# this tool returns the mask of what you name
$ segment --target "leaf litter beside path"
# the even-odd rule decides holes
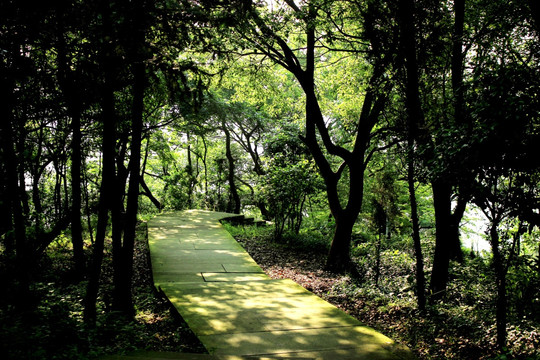
[[[497,355],[494,343],[494,334],[490,334],[490,321],[478,321],[468,314],[466,309],[458,309],[436,305],[429,307],[427,315],[422,316],[417,310],[414,296],[404,297],[396,301],[396,296],[392,294],[384,294],[366,280],[362,285],[347,275],[324,271],[326,256],[324,252],[305,249],[298,245],[290,246],[275,243],[256,237],[243,236],[235,231],[235,238],[272,279],[290,279],[356,318],[363,323],[391,337],[396,341],[410,347],[419,359],[461,359],[465,360],[476,359],[480,360],[495,359],[540,359],[535,353],[534,347],[530,347],[521,354],[508,355]]]

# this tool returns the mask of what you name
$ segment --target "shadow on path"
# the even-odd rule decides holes
[[[148,231],[154,282],[157,288],[165,294],[203,344],[212,355],[258,356],[268,358],[300,358],[337,360],[342,359],[413,359],[412,353],[406,348],[395,343],[387,337],[368,327],[362,326],[360,322],[290,280],[271,280],[247,253],[221,225],[218,221],[233,214],[194,210],[158,215],[149,222]]]

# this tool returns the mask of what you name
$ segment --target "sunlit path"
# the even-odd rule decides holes
[[[157,216],[149,222],[148,232],[154,283],[168,298],[211,354],[218,355],[252,356],[277,358],[342,359],[399,359],[412,358],[408,350],[395,344],[392,340],[368,327],[363,326],[356,320],[290,280],[271,280],[221,225],[218,221],[232,214],[194,210]]]

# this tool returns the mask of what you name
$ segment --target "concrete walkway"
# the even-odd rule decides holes
[[[356,320],[290,280],[271,280],[255,262],[220,224],[219,220],[233,214],[193,210],[157,216],[148,223],[148,231],[154,283],[169,299],[211,355],[256,356],[260,358],[304,358],[325,360],[350,359],[408,359],[413,358],[409,350],[396,344],[392,340],[368,327],[363,326]]]

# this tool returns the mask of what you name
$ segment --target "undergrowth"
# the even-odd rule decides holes
[[[32,287],[32,295],[35,300],[34,306],[26,312],[14,311],[13,306],[6,304],[0,307],[0,359],[91,359],[107,354],[122,354],[137,350],[189,352],[201,353],[205,351],[191,331],[180,319],[170,312],[169,304],[154,291],[149,266],[145,224],[141,224],[137,236],[134,263],[133,291],[136,314],[134,321],[125,320],[110,311],[112,286],[112,267],[111,244],[107,242],[98,303],[98,314],[96,327],[88,327],[83,320],[83,300],[86,289],[86,281],[74,282],[71,270],[72,253],[67,239],[61,237],[48,250],[46,255],[39,264],[39,276],[35,278]]]
[[[410,347],[419,359],[507,360],[511,359],[532,360],[540,359],[540,323],[536,312],[529,309],[525,316],[514,309],[509,315],[508,347],[501,352],[496,348],[495,305],[496,293],[494,276],[487,258],[468,256],[462,264],[451,263],[449,287],[444,301],[428,305],[425,313],[418,312],[415,293],[414,261],[412,250],[401,246],[383,248],[381,252],[379,281],[376,285],[374,279],[376,261],[373,255],[373,249],[367,244],[358,243],[353,251],[353,259],[361,270],[362,278],[330,273],[323,270],[329,241],[325,239],[326,245],[322,244],[317,232],[311,239],[307,231],[292,241],[277,243],[271,240],[271,229],[258,228],[250,226],[227,226],[227,228],[269,275],[275,278],[290,278],[368,325]],[[426,275],[429,284],[430,255],[427,251]],[[517,297],[511,293],[508,298],[512,301]]]

